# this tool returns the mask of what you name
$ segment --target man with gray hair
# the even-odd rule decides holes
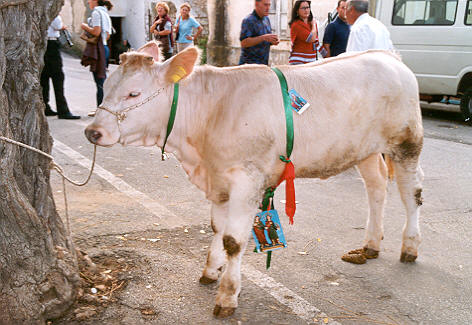
[[[372,17],[368,13],[368,7],[369,3],[368,0],[348,0],[346,8],[346,20],[351,25],[351,29],[346,50],[347,52],[358,51],[364,51],[370,49],[394,50],[393,45],[390,38],[390,34],[386,27],[378,20]]]

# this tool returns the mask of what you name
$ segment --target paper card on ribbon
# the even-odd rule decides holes
[[[270,210],[268,211],[264,211],[257,214],[254,219],[252,230],[253,237],[256,245],[256,252],[265,252],[274,250],[286,247],[287,245],[277,211],[275,210]]]
[[[296,112],[301,115],[310,105],[305,99],[292,88],[292,89],[289,90],[289,94],[291,101],[291,108]]]

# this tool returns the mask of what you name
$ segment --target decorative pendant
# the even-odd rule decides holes
[[[277,211],[278,210],[270,210],[261,212],[256,215],[254,219],[252,230],[253,237],[256,245],[256,252],[267,252],[275,250],[286,247],[287,245]]]

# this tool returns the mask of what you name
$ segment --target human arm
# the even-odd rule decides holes
[[[278,36],[276,34],[266,33],[268,34],[259,35],[254,31],[251,23],[246,19],[244,19],[241,26],[241,30],[240,37],[241,47],[245,48],[254,46],[259,44],[265,41],[273,45],[277,45],[279,42]]]
[[[314,20],[312,20],[311,25],[311,32],[307,33],[306,29],[302,30],[299,32],[300,38],[304,39],[306,43],[314,43],[318,41],[318,33],[317,22]]]
[[[273,45],[277,45],[279,42],[278,36],[275,34],[265,34],[260,36],[244,38],[241,42],[241,47],[245,48],[246,47],[251,47],[256,45],[264,41],[266,41],[272,44]]]
[[[101,32],[101,27],[99,26],[94,26],[93,28],[84,23],[81,24],[81,29],[95,36],[99,36]]]
[[[197,27],[197,32],[192,36],[188,35],[185,37],[189,40],[196,40],[203,30],[204,29],[200,26]]]
[[[66,29],[67,27],[64,25],[63,24],[62,20],[60,16],[57,16],[51,23],[51,27],[56,31],[58,31]]]
[[[91,17],[91,21],[92,21],[91,25],[94,27],[90,27],[88,24],[84,23],[81,24],[81,29],[93,35],[94,36],[99,36],[101,32],[100,15],[98,12],[94,11],[93,10]]]
[[[326,54],[327,53],[325,57],[326,57],[326,58],[331,56],[330,48],[330,44],[324,43],[323,44],[323,48],[326,50]]]
[[[323,39],[323,46],[326,51],[327,52],[326,57],[331,57],[331,45],[334,39],[335,31],[335,27],[331,22],[326,28]]]
[[[154,35],[158,35],[158,34],[154,32],[158,32],[158,30],[156,30],[158,25],[162,22],[162,18],[158,18],[160,19],[156,19],[153,23],[150,28],[150,33],[153,33]]]

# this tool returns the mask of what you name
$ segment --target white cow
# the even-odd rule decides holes
[[[180,94],[174,128],[168,139],[167,148],[179,159],[191,182],[203,191],[212,203],[211,222],[215,234],[200,282],[209,283],[216,281],[222,266],[226,264],[217,294],[214,315],[220,317],[231,315],[237,306],[237,298],[241,288],[240,264],[250,232],[253,217],[257,211],[264,189],[276,184],[285,166],[278,156],[286,154],[285,118],[280,84],[274,72],[266,66],[259,65],[219,68],[209,66],[195,67],[199,55],[195,48],[188,48],[165,62],[159,62],[157,45],[152,41],[136,52],[122,53],[120,65],[105,83],[105,96],[102,108],[98,110],[95,119],[85,130],[87,138],[93,143],[103,146],[111,146],[115,144],[163,147],[175,82],[180,80]],[[296,178],[328,178],[356,165],[364,180],[369,202],[369,213],[363,251],[370,258],[377,257],[383,235],[383,213],[387,182],[387,171],[380,152],[393,160],[398,186],[407,216],[402,238],[401,261],[410,263],[416,259],[420,242],[419,217],[423,176],[418,162],[423,142],[423,132],[416,79],[413,74],[395,55],[380,50],[339,57],[308,65],[279,67],[286,77],[289,88],[295,88],[312,106],[301,115],[294,114],[294,146],[291,158],[295,166]]]

